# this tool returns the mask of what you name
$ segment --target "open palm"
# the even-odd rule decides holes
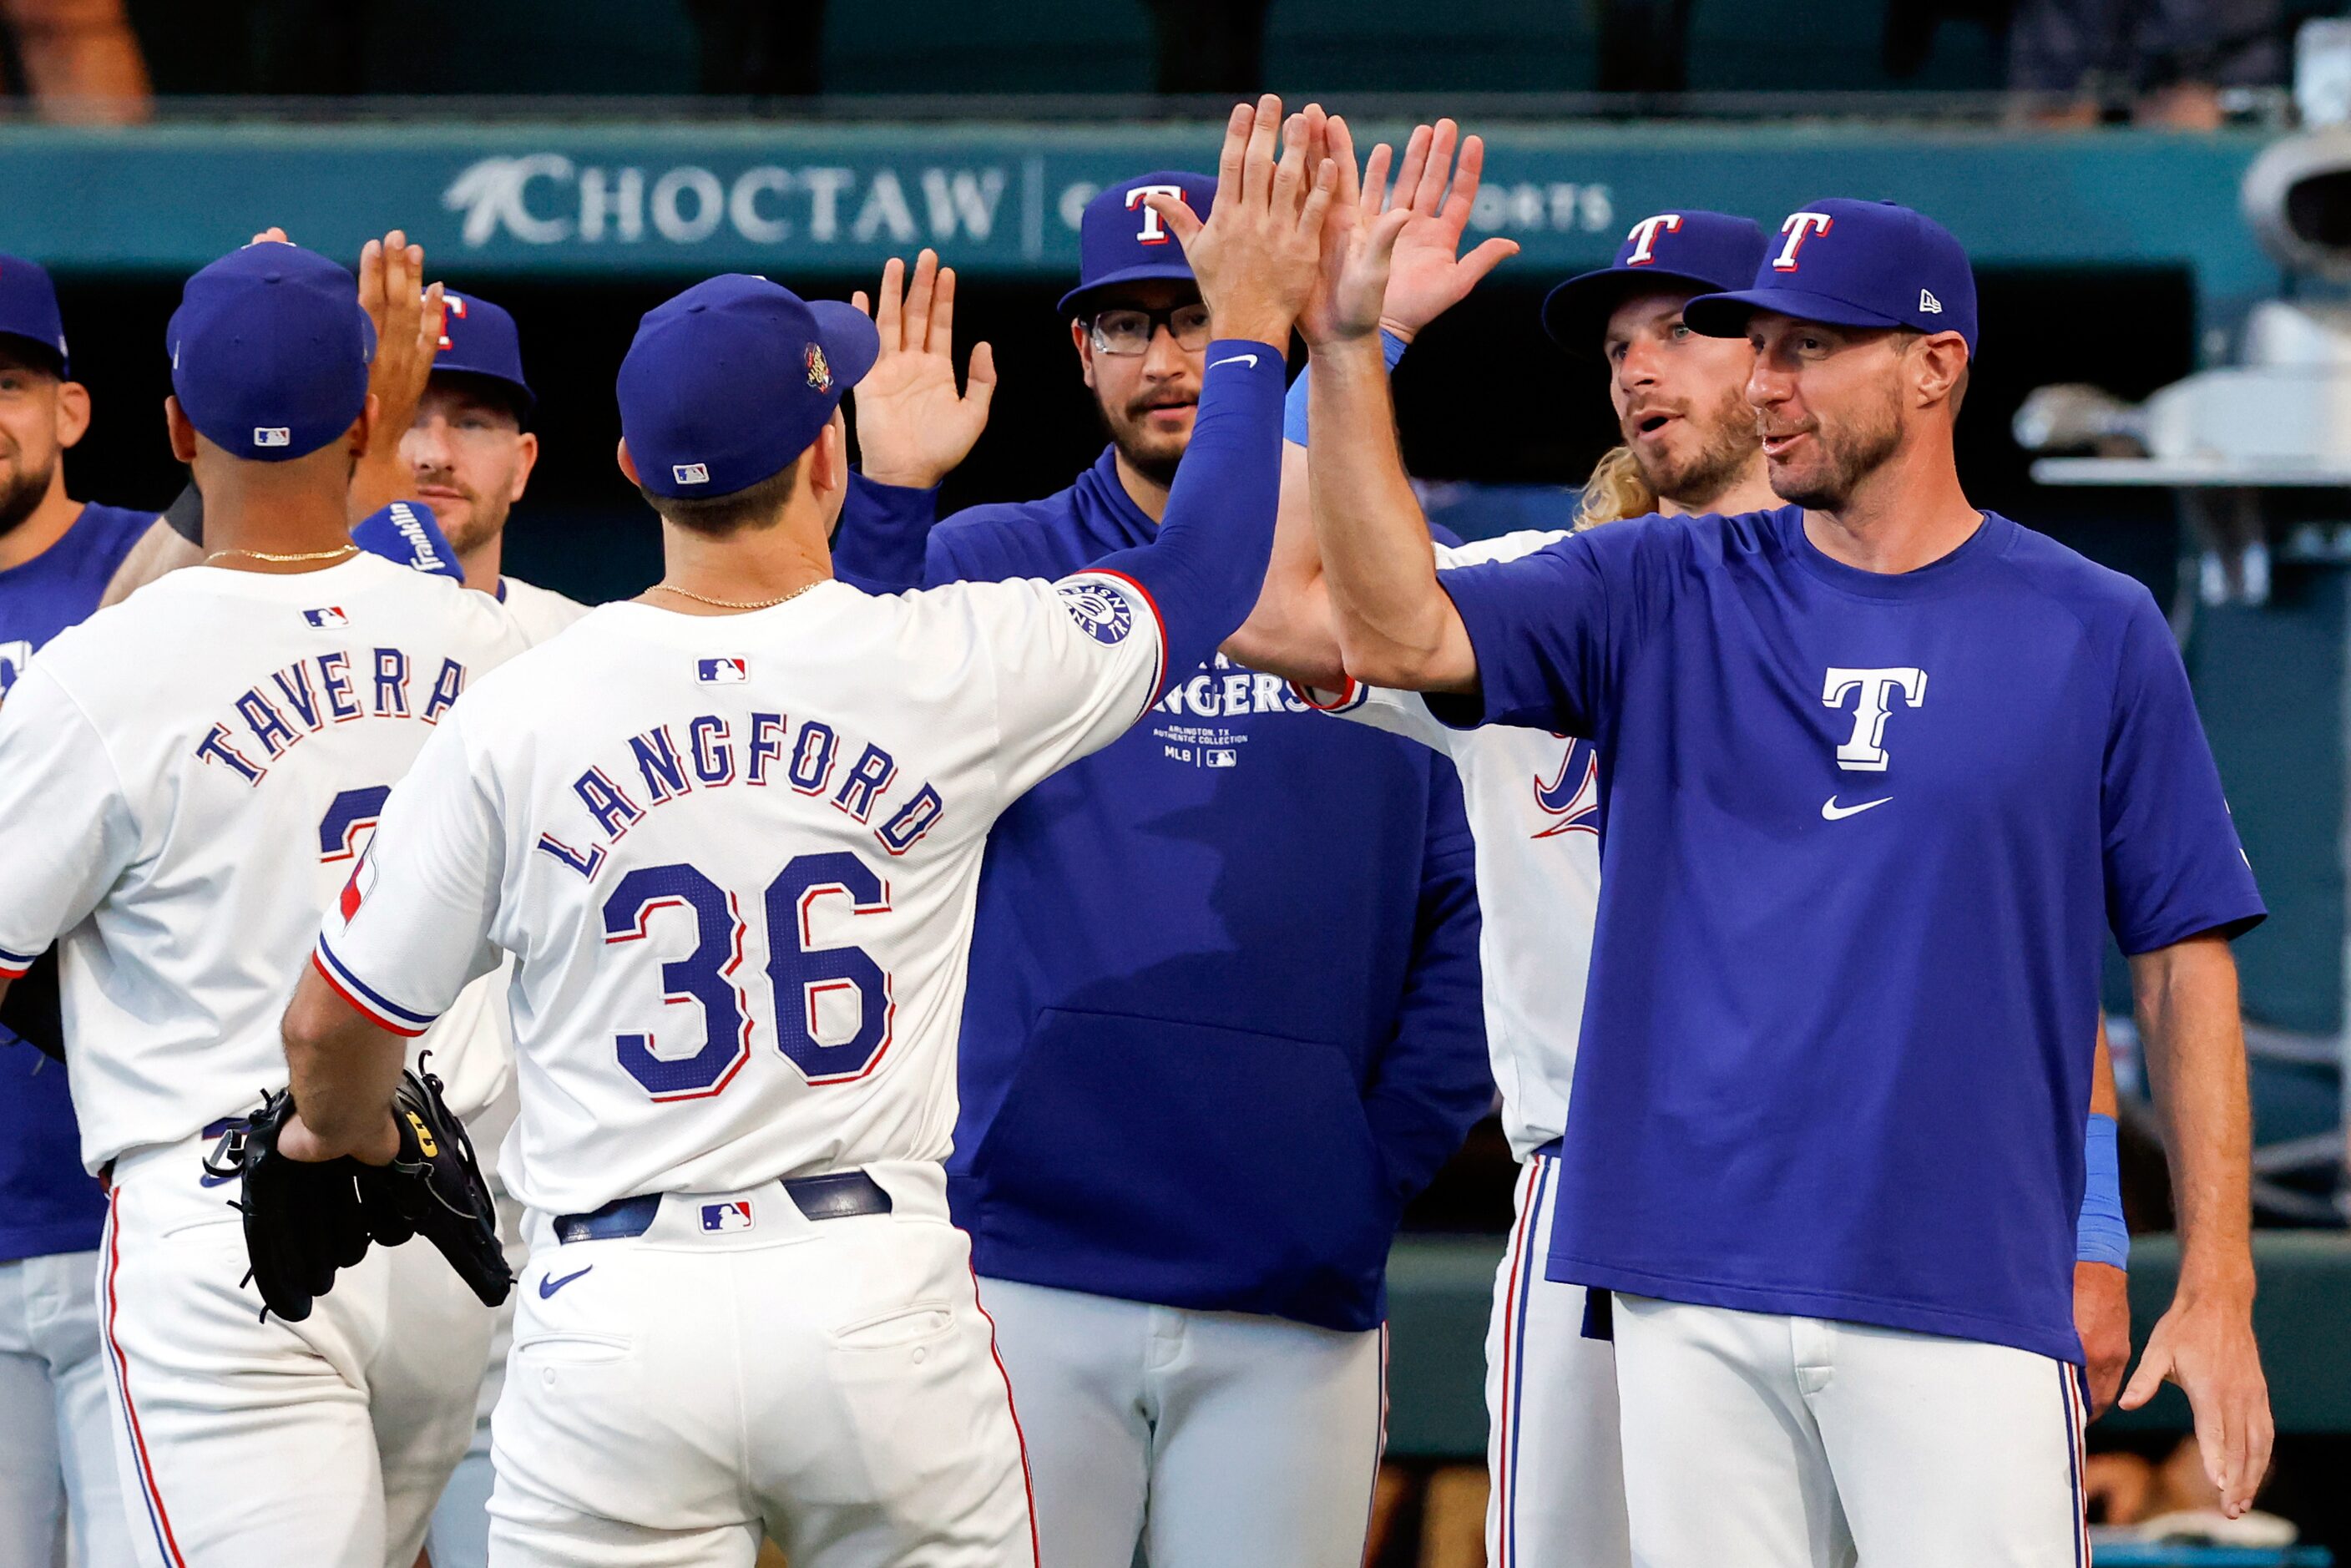
[[[1433,126],[1417,126],[1408,140],[1393,192],[1394,207],[1410,212],[1395,244],[1380,324],[1406,340],[1468,295],[1493,267],[1520,250],[1516,241],[1498,237],[1486,240],[1465,256],[1459,251],[1482,178],[1483,142],[1477,135],[1459,140],[1456,121],[1442,118]],[[1384,146],[1374,151],[1374,166],[1367,166],[1361,198],[1368,217],[1381,213],[1385,173]]]
[[[879,358],[852,392],[862,465],[865,476],[878,483],[922,488],[934,486],[966,458],[985,428],[997,380],[990,347],[983,341],[971,350],[967,390],[959,395],[952,354],[955,270],[939,267],[935,251],[921,251],[910,279],[899,258],[887,262],[874,304],[860,290],[852,301],[874,318],[881,343]]]

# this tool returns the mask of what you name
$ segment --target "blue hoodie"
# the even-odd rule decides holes
[[[960,1050],[961,1114],[949,1168],[951,1200],[984,1276],[1192,1309],[1249,1312],[1347,1331],[1372,1328],[1383,1318],[1384,1262],[1402,1204],[1426,1185],[1493,1101],[1483,1034],[1469,834],[1451,767],[1428,747],[1308,713],[1280,682],[1217,658],[1189,676],[1175,674],[1160,706],[1114,745],[1050,778],[998,820],[984,866]],[[1060,576],[1152,539],[1155,527],[1124,492],[1109,451],[1069,489],[1039,502],[972,507],[928,532],[922,583]],[[842,571],[912,587],[936,494],[877,486],[853,482],[834,557]]]

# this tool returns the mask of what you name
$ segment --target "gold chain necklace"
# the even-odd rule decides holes
[[[355,544],[347,544],[329,550],[288,553],[270,552],[242,549],[228,549],[212,552],[204,558],[204,565],[225,556],[243,556],[266,562],[282,564],[334,559],[359,550]]]
[[[778,598],[758,601],[741,601],[705,596],[663,582],[653,585],[654,590],[664,591],[709,606],[732,610],[753,611],[774,607],[793,600],[828,580],[818,578],[789,593]]]

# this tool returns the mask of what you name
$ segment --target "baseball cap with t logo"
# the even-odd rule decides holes
[[[1767,310],[1828,325],[1914,329],[1927,333],[1960,332],[1973,359],[1978,346],[1978,315],[1974,278],[1966,254],[1954,236],[1929,217],[1891,202],[1824,199],[1788,215],[1771,242],[1750,287],[1692,299],[1683,317],[1693,330],[1712,337],[1742,337],[1753,311]]]

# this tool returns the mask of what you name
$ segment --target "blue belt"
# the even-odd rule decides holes
[[[893,1204],[887,1191],[862,1168],[807,1177],[782,1179],[777,1183],[806,1219],[815,1221],[892,1213]],[[590,1212],[559,1217],[554,1225],[559,1243],[639,1237],[651,1228],[659,1211],[664,1195],[653,1194],[617,1199]]]

